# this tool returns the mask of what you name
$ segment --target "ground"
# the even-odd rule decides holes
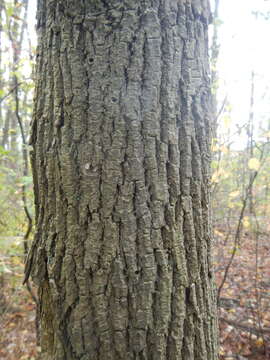
[[[229,275],[221,293],[221,300],[219,309],[220,325],[220,358],[228,360],[238,359],[242,360],[247,359],[257,360],[270,359],[270,252],[269,234],[259,234],[257,246],[257,272],[256,269],[256,240],[249,232],[245,232],[235,258],[229,271]],[[231,250],[233,246],[231,241],[226,242],[226,232],[221,229],[215,231],[215,236],[217,241],[214,254],[217,287],[219,286],[223,277],[225,267],[231,254]]]
[[[36,345],[35,316],[35,304],[25,286],[22,285],[24,265],[21,247],[21,238],[15,238],[0,239],[1,250],[0,259],[0,360],[36,360],[39,348]]]

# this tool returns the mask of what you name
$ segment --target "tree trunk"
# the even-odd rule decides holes
[[[211,105],[207,34],[209,11],[207,0],[115,0],[75,1],[38,0],[38,34],[36,91],[31,140],[33,147],[32,160],[36,209],[36,234],[26,267],[26,279],[31,274],[39,288],[42,350],[44,359],[69,360],[170,360],[217,359],[217,334],[215,296],[211,267],[211,242],[209,208],[209,156]]]

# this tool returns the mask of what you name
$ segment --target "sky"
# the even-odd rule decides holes
[[[270,82],[270,49],[269,45],[270,25],[270,17],[268,21],[260,17],[256,18],[252,12],[259,11],[266,13],[270,11],[270,0],[220,0],[220,5],[219,16],[221,23],[219,30],[220,56],[219,58],[218,69],[220,81],[219,101],[221,104],[226,95],[231,106],[231,113],[232,127],[236,124],[242,125],[248,121],[251,86],[250,84],[252,70],[255,74],[255,94],[254,119],[257,129],[261,121],[264,127],[267,127],[267,121],[270,117],[270,96],[269,92]],[[236,141],[242,141],[239,137]]]
[[[255,121],[258,127],[261,122],[267,127],[266,123],[270,116],[270,48],[269,44],[270,28],[270,19],[265,21],[262,17],[256,18],[252,12],[257,11],[266,13],[270,11],[270,0],[220,0],[219,16],[221,23],[219,30],[220,55],[218,64],[219,82],[220,87],[218,97],[220,105],[226,96],[230,105],[231,128],[234,128],[236,123],[242,126],[248,119],[250,96],[250,86],[251,72],[254,71],[255,75]],[[29,12],[28,21],[31,28],[32,39],[35,39],[34,31],[36,0],[29,0]],[[210,0],[213,10],[214,0]],[[242,141],[239,137],[236,142]]]

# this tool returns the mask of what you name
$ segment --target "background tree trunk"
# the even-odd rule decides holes
[[[1,94],[0,99],[2,96],[2,90],[4,86],[3,76],[3,72],[2,47],[2,40],[3,22],[2,18],[3,14],[3,0],[0,0],[0,87],[1,91],[0,92]],[[3,121],[2,106],[0,106],[0,135],[3,130]]]
[[[211,108],[207,31],[210,12],[207,0],[154,0],[75,1],[38,0],[38,34],[36,95],[31,140],[34,150],[32,154],[37,230],[26,268],[26,279],[31,273],[39,288],[41,328],[42,359],[71,360],[151,360],[206,360],[217,359],[217,342],[216,309],[210,258],[211,244],[209,209],[209,155]]]

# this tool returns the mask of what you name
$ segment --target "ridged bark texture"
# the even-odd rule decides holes
[[[36,234],[26,268],[26,276],[31,273],[39,288],[43,360],[217,360],[216,340],[217,336],[215,300],[210,260],[211,244],[209,206],[209,154],[211,107],[207,35],[209,9],[207,0],[38,0],[38,35],[36,93],[31,140],[33,147],[32,161],[36,204]]]

